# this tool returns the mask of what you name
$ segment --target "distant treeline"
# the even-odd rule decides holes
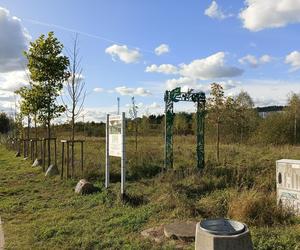
[[[220,86],[215,84],[216,90],[207,101],[205,121],[205,139],[207,143],[253,143],[276,144],[300,144],[300,96],[296,94],[291,95],[286,106],[274,106],[253,108],[255,107],[251,98],[246,92],[241,92],[237,97],[225,97]],[[126,122],[127,136],[134,136],[137,128],[137,136],[164,136],[165,122],[164,115],[151,115],[137,118],[134,120],[127,118]],[[191,113],[182,112],[174,114],[174,134],[183,136],[190,135],[195,135],[196,127],[196,113]],[[34,137],[34,128],[29,131],[17,119],[15,123],[3,113],[0,115],[0,133],[7,133],[11,131],[12,136],[24,137],[28,137],[28,132]],[[105,137],[105,122],[77,122],[75,128],[76,135],[80,136],[95,137]],[[68,137],[71,130],[71,123],[66,123],[59,125],[53,125],[54,136],[62,135]],[[45,126],[38,126],[38,136],[45,137]],[[258,114],[262,112],[268,112],[269,115],[262,117]]]
[[[277,112],[282,111],[287,107],[285,106],[268,106],[264,107],[258,107],[256,108],[257,112]]]

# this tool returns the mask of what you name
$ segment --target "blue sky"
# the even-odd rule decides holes
[[[121,109],[127,112],[131,96],[135,96],[136,101],[140,106],[140,114],[163,113],[163,94],[165,90],[180,86],[184,89],[192,88],[208,92],[210,82],[218,82],[223,84],[227,95],[235,95],[242,90],[248,91],[253,98],[257,106],[277,104],[281,105],[286,103],[288,93],[292,92],[300,93],[300,50],[299,46],[300,0],[255,0],[239,1],[183,0],[179,1],[121,0],[60,1],[56,0],[47,1],[33,0],[0,0],[0,110],[11,110],[13,105],[12,91],[24,81],[24,62],[21,51],[27,48],[29,41],[37,38],[40,34],[52,31],[66,47],[71,47],[74,34],[79,33],[80,52],[82,59],[83,72],[88,94],[85,105],[86,120],[101,120],[107,112],[116,112],[116,97],[121,97]],[[192,105],[182,105],[175,110],[194,110]]]

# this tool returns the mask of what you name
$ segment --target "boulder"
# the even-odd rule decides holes
[[[32,167],[34,167],[41,166],[42,162],[42,160],[37,158],[36,158],[32,165]]]
[[[81,179],[77,184],[75,188],[75,193],[77,193],[83,195],[89,194],[93,193],[97,191],[97,188],[91,183],[84,179]]]
[[[185,241],[193,241],[195,238],[196,226],[197,222],[193,222],[187,221],[189,222],[178,222],[170,224],[164,226],[164,233],[167,238],[177,239]]]
[[[163,242],[164,238],[164,227],[162,226],[157,226],[159,227],[155,227],[147,229],[141,232],[141,235],[145,238],[147,238],[156,242],[156,243],[160,243]]]
[[[59,171],[57,166],[55,165],[50,165],[47,170],[45,174],[45,176],[54,176],[59,174]]]

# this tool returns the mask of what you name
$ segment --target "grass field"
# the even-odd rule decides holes
[[[211,144],[206,147],[206,170],[200,173],[192,170],[195,163],[194,137],[175,137],[175,171],[160,173],[163,160],[163,145],[161,137],[140,137],[138,158],[136,163],[133,148],[133,139],[128,139],[128,180],[127,187],[128,199],[126,205],[121,202],[119,196],[119,167],[117,159],[112,162],[112,186],[107,190],[103,189],[104,175],[104,139],[91,138],[86,142],[85,157],[85,177],[92,181],[101,191],[92,195],[82,196],[75,195],[73,190],[78,180],[62,180],[58,177],[46,179],[40,168],[33,168],[29,161],[14,157],[14,152],[6,150],[4,146],[0,146],[0,215],[4,223],[6,249],[174,249],[178,242],[172,240],[157,244],[141,237],[140,233],[143,229],[179,220],[200,220],[201,218],[226,217],[243,221],[249,225],[255,249],[263,250],[276,249],[280,250],[300,249],[300,220],[276,206],[275,183],[275,160],[283,158],[300,158],[300,148],[289,146],[282,147],[238,145],[221,145],[221,161],[218,165],[214,159],[214,148]],[[194,249],[194,243],[184,244],[184,249]],[[187,168],[191,171],[179,171]]]

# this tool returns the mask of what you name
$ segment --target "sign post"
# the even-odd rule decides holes
[[[123,112],[122,115],[121,122],[122,120],[121,131],[121,145],[122,149],[121,160],[121,195],[123,196],[125,193],[125,188],[126,172],[125,165],[126,159],[125,154],[126,156],[125,149],[125,112]]]
[[[110,169],[109,152],[109,114],[107,114],[106,123],[106,159],[105,176],[105,187],[108,188],[110,180],[110,174],[109,176]]]
[[[125,145],[125,112],[122,112],[122,115],[111,115],[107,114],[106,125],[106,157],[105,180],[105,187],[108,188],[110,180],[109,179],[110,167],[110,163],[109,156],[112,156],[121,158],[121,195],[123,196],[125,193],[126,168],[125,165],[126,160]]]

